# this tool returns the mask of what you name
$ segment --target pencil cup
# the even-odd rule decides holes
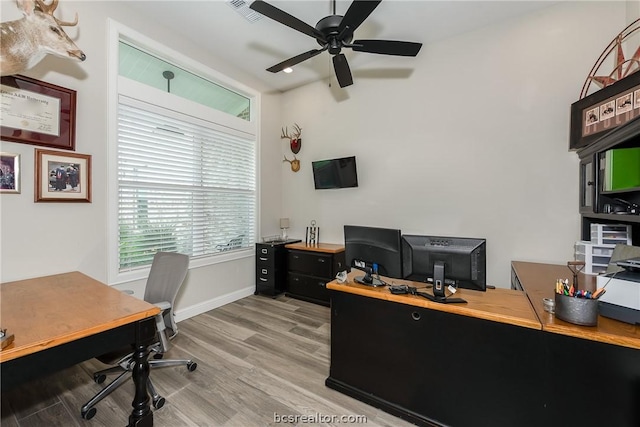
[[[596,326],[598,317],[598,299],[578,298],[559,294],[555,294],[555,316],[560,319],[575,324],[585,326]]]

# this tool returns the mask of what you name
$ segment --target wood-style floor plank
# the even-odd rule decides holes
[[[172,348],[165,358],[178,359],[192,359],[198,363],[197,371],[189,372],[186,367],[174,367],[152,370],[151,377],[160,394],[166,399],[165,407],[154,411],[154,425],[158,427],[233,426],[242,427],[276,425],[274,416],[307,415],[321,414],[326,416],[365,415],[368,426],[404,427],[411,424],[326,387],[324,382],[328,375],[330,362],[330,308],[282,296],[274,299],[260,296],[250,296],[179,323],[180,333],[172,342]],[[91,421],[81,420],[80,407],[103,387],[92,381],[92,373],[106,367],[95,359],[2,393],[0,424],[4,427],[76,426],[85,427],[108,427],[125,424],[131,409],[133,382],[129,381],[97,405],[97,414]]]

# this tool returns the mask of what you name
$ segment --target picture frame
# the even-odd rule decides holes
[[[569,150],[580,150],[598,140],[610,131],[625,123],[640,117],[640,72],[635,72],[621,79],[616,82],[597,91],[576,102],[571,105],[571,116]]]
[[[91,202],[91,156],[83,154],[41,149],[35,149],[35,202]]]
[[[1,76],[0,94],[1,98],[0,125],[0,135],[2,140],[74,151],[75,147],[76,117],[76,91],[20,75]]]
[[[5,152],[0,152],[0,194],[19,194],[21,191],[20,185],[21,181],[20,162],[20,154]]]

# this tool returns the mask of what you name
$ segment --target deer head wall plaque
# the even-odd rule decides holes
[[[58,19],[53,14],[57,7],[59,0],[53,0],[49,3],[45,3],[44,0],[17,0],[18,7],[24,15],[22,19],[0,23],[0,31],[2,35],[2,43],[0,43],[0,75],[4,76],[18,74],[33,67],[44,58],[45,54],[52,54],[61,57],[82,61],[86,60],[86,56],[75,44],[63,30],[62,26],[76,26],[78,21],[77,13],[74,22],[66,22]]]
[[[288,128],[283,128],[282,130],[281,139],[289,139],[291,151],[294,153],[294,160],[288,160],[285,154],[283,162],[289,162],[293,172],[298,172],[300,169],[300,161],[295,155],[300,151],[301,145],[301,128],[296,124],[294,124],[294,132],[291,137],[288,132]]]

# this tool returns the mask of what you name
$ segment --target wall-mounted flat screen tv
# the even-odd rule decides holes
[[[354,187],[358,187],[357,171],[356,166],[356,160],[355,156],[340,158],[316,161],[312,162],[312,166],[315,189],[332,189]]]

